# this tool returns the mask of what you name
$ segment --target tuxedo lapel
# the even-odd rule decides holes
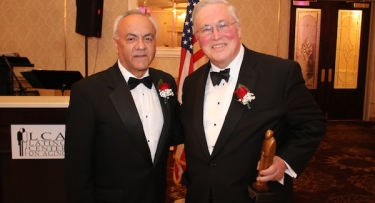
[[[232,133],[241,118],[243,113],[247,111],[251,111],[246,106],[239,102],[237,96],[233,94],[230,106],[227,113],[224,124],[223,123],[222,129],[219,135],[213,151],[211,157],[215,156],[225,144],[225,143]],[[254,56],[252,51],[245,48],[244,58],[240,68],[239,76],[237,81],[236,88],[237,90],[238,84],[242,84],[248,88],[251,93],[255,86],[259,73],[255,68],[257,60]]]
[[[203,123],[203,114],[205,90],[207,79],[210,69],[210,61],[203,66],[201,68],[203,72],[203,74],[199,75],[196,86],[196,90],[195,94],[196,98],[194,98],[194,110],[193,108],[194,114],[194,125],[196,129],[198,141],[203,149],[204,153],[207,157],[210,157],[210,154],[208,150]]]
[[[150,75],[153,79],[153,83],[156,89],[159,99],[163,115],[164,121],[164,122],[159,140],[154,160],[154,163],[157,163],[163,150],[166,144],[166,142],[168,135],[171,122],[170,111],[171,111],[170,106],[168,100],[165,104],[164,98],[160,97],[158,85],[160,79],[163,79],[162,75],[158,74],[158,72],[150,68],[149,71]],[[176,94],[175,91],[174,94]]]
[[[137,147],[146,159],[152,162],[149,149],[141,121],[133,99],[127,84],[120,71],[117,64],[112,67],[110,71],[109,86],[114,89],[112,93],[108,94],[121,119],[127,131]]]

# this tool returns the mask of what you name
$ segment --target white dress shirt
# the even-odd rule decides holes
[[[147,142],[151,153],[152,161],[154,162],[155,155],[160,136],[164,122],[164,120],[160,102],[158,92],[154,85],[149,90],[144,84],[140,84],[130,91],[132,95],[134,101],[140,118],[142,123]],[[118,60],[118,65],[122,74],[126,81],[131,77],[137,78],[128,71],[121,65]],[[142,77],[150,76],[148,70]]]
[[[218,137],[221,130],[228,110],[235,90],[240,69],[244,54],[244,49],[242,45],[239,52],[239,53],[226,69],[230,67],[230,76],[228,82],[221,80],[220,84],[216,86],[213,85],[211,79],[210,74],[208,74],[205,91],[204,108],[203,123],[209,152],[211,154],[213,150]],[[225,69],[220,69],[211,63],[211,71],[218,72]]]
[[[241,65],[243,60],[244,52],[244,48],[242,45],[238,54],[232,62],[225,69],[230,68],[230,76],[228,82],[223,79],[217,87],[213,85],[209,74],[206,82],[204,103],[203,122],[207,144],[209,152],[211,155],[213,150],[224,122],[227,113],[235,90],[238,78]],[[287,167],[285,172],[292,177],[296,178],[297,175],[288,164],[284,161]],[[211,71],[218,72],[224,69],[220,69],[211,63]],[[279,182],[283,184],[284,177]]]

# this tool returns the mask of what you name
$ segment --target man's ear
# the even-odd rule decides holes
[[[115,46],[116,53],[118,53],[118,43],[116,38],[113,38],[114,48]]]

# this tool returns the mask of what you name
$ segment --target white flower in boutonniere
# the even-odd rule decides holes
[[[250,102],[255,99],[255,98],[254,94],[249,91],[244,85],[241,84],[240,83],[234,93],[235,94],[237,95],[238,101],[242,103],[243,105],[247,105],[248,109],[250,109]]]
[[[158,87],[160,96],[163,98],[164,98],[164,103],[167,104],[167,100],[168,100],[170,96],[174,96],[174,94],[172,90],[171,88],[170,90],[170,84],[168,83],[163,82],[163,81],[161,78],[158,83]]]

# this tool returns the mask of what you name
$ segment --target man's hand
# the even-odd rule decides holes
[[[257,177],[257,181],[263,182],[274,181],[278,181],[280,182],[283,178],[287,167],[284,161],[280,157],[276,156],[274,156],[272,165],[267,169],[260,171],[260,177]]]

